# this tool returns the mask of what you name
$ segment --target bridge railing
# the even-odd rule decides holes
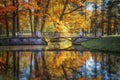
[[[79,37],[79,34],[77,33],[69,33],[65,32],[57,33],[59,32],[55,33],[49,33],[43,32],[45,33],[41,33],[41,37],[49,38],[60,37]]]
[[[48,38],[61,37],[67,37],[65,38],[69,37],[67,38],[71,37],[69,38],[80,37],[94,37],[96,36],[92,33],[89,33],[77,32],[72,33],[68,32],[58,32],[54,33],[50,32],[43,32],[41,33],[39,32],[35,34],[35,37],[41,37]],[[97,34],[97,36],[96,37],[102,36],[100,35],[102,34]]]

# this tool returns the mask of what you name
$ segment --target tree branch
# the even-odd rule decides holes
[[[48,11],[49,5],[51,0],[48,0],[47,3],[47,4],[45,8],[45,13],[43,13],[43,16],[41,28],[41,31],[42,33],[46,22],[46,15],[45,15]]]
[[[85,0],[80,1],[83,3],[87,1]]]
[[[73,12],[83,7],[84,6],[81,6],[77,7],[77,8],[65,13],[63,14],[65,15]]]
[[[80,6],[75,9],[68,12],[64,13],[64,15],[71,13],[83,7],[84,6]],[[87,1],[85,0],[80,1],[83,3]]]
[[[64,15],[64,13],[66,9],[68,2],[68,0],[65,1],[67,2],[65,2],[63,10],[60,16],[59,20],[62,20]]]

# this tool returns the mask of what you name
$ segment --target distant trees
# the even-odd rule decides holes
[[[118,33],[118,35],[120,30],[119,28],[120,24],[119,23],[119,18],[120,14],[119,12],[120,8],[119,7],[120,1],[118,0],[108,0],[110,1],[103,0],[99,0],[99,2],[95,1],[90,3],[94,3],[95,6],[94,7],[93,14],[91,20],[91,25],[92,23],[91,28],[95,29],[94,30],[95,35],[96,37],[96,32],[98,31],[102,33],[103,36],[105,34],[110,35],[114,34]],[[100,7],[97,7],[98,6]]]
[[[63,24],[69,31],[70,32],[79,32],[83,30],[85,31],[89,31],[94,32],[95,37],[97,32],[98,31],[102,32],[102,36],[105,33],[109,34],[107,35],[119,33],[119,19],[120,13],[119,5],[120,1],[118,0],[110,0],[107,2],[104,0],[79,0],[81,1],[75,0],[35,0],[37,1],[31,0],[4,0],[0,1],[0,19],[1,31],[5,32],[7,37],[11,35],[15,37],[17,32],[28,31],[32,33],[35,32],[43,32],[47,31],[48,32],[47,28],[51,29],[51,25],[54,29],[53,28],[53,33],[55,28],[56,28],[56,23],[59,22]],[[87,8],[86,4],[93,5],[94,3],[94,10],[92,11],[87,10]]]
[[[119,29],[118,26],[120,26],[120,22],[119,24],[120,19],[119,18],[120,14],[119,10],[120,12],[120,4],[119,6],[120,2],[119,0],[109,0],[108,4],[107,2],[108,7],[107,8],[108,18],[108,22],[107,33],[108,35],[115,34],[117,30],[117,33],[119,33]]]

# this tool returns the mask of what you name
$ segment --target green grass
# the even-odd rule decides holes
[[[92,50],[100,51],[111,52],[120,52],[120,36],[108,36],[110,37],[105,37],[97,39],[95,39],[88,41],[82,42],[81,45],[86,48]]]

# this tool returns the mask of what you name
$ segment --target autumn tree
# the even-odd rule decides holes
[[[105,6],[105,2],[106,1],[102,0],[101,11],[102,19],[101,24],[102,34],[103,37],[104,33],[104,18],[105,10],[104,12],[105,8],[104,10]]]
[[[53,28],[58,28],[55,26],[62,23],[62,24],[67,27],[69,31],[67,32],[76,32],[78,29],[77,33],[78,31],[79,33],[79,28],[80,30],[82,23],[83,25],[82,27],[86,29],[86,28],[90,27],[86,25],[86,21],[85,22],[81,20],[85,20],[84,17],[79,13],[83,12],[82,8],[84,7],[84,2],[86,1],[82,0],[81,1],[73,0],[61,0],[63,1],[59,1],[55,2],[57,1],[52,1],[50,2],[50,6],[48,12],[47,18],[47,22],[45,27],[49,26],[50,26],[50,25],[55,27]],[[49,20],[50,21],[51,21],[53,22],[50,22],[54,24],[50,24]],[[75,29],[76,29],[75,31],[74,29],[72,30],[73,27],[75,27]],[[65,31],[61,31],[61,29],[58,31],[63,32]],[[89,21],[87,22],[88,24],[89,22]],[[89,16],[88,14],[87,16]],[[88,13],[89,15],[89,12]],[[61,27],[62,29],[62,26]]]
[[[33,10],[29,9],[29,14],[30,22],[31,32],[33,35],[33,24],[32,15],[32,11]],[[29,1],[30,3],[30,0]]]
[[[7,13],[5,13],[5,18],[6,30],[7,37],[9,37],[9,31],[8,24],[8,20]],[[4,1],[4,5],[6,8],[6,1]]]
[[[12,32],[13,36],[17,35],[16,34],[16,32],[26,31],[28,30],[32,32],[30,33],[37,32],[55,32],[57,29],[57,32],[79,32],[83,30],[86,31],[88,31],[93,28],[96,36],[96,32],[100,29],[97,28],[101,28],[102,34],[105,30],[107,28],[107,32],[111,33],[113,30],[118,32],[119,30],[118,24],[119,22],[118,15],[119,17],[119,11],[118,6],[115,6],[117,0],[112,0],[113,4],[111,4],[110,3],[108,7],[110,7],[110,5],[112,5],[111,14],[111,15],[115,15],[112,18],[107,20],[107,16],[106,18],[104,17],[108,15],[106,13],[106,9],[103,9],[105,10],[103,14],[103,10],[101,12],[100,9],[98,9],[100,5],[106,7],[106,5],[105,1],[97,0],[79,0],[81,1],[75,0],[34,0],[14,0],[10,1],[1,1],[0,15],[1,19],[0,20],[3,25],[4,26],[0,28],[6,29],[6,33],[8,37],[9,35],[8,33]],[[87,4],[94,4],[95,6],[94,5],[93,16],[91,11],[87,10]],[[110,23],[111,23],[112,20],[112,24],[110,24],[108,24],[109,28],[103,25],[108,23],[104,23],[105,21],[109,21],[107,22]],[[108,13],[110,10],[110,8],[108,8],[107,9]],[[114,28],[112,28],[113,24],[113,21],[114,23]],[[103,4],[103,5],[100,4],[104,3]],[[50,31],[48,30],[49,28],[50,30]],[[110,18],[109,16],[108,18]],[[12,21],[12,25],[11,23]],[[113,29],[110,29],[111,28]]]
[[[45,53],[45,57],[47,69],[51,77],[51,80],[54,76],[55,79],[59,79],[59,78],[63,79],[63,78],[67,80],[67,79],[69,80],[71,77],[71,79],[75,79],[77,73],[79,73],[79,68],[83,66],[87,60],[91,57],[90,53],[86,51],[85,51],[81,56],[79,52],[76,52],[72,51],[74,52],[65,51],[61,51],[57,53],[55,52],[45,52],[44,55]]]
[[[4,0],[6,1],[1,1],[1,3],[0,8],[1,6],[0,11],[0,21],[2,26],[1,26],[3,30],[6,29],[6,36],[9,36],[9,32],[13,29],[10,28],[12,28],[11,23],[12,14],[10,14],[16,10],[16,7],[12,5],[11,1],[8,1]],[[5,25],[6,27],[7,28],[4,27]]]

